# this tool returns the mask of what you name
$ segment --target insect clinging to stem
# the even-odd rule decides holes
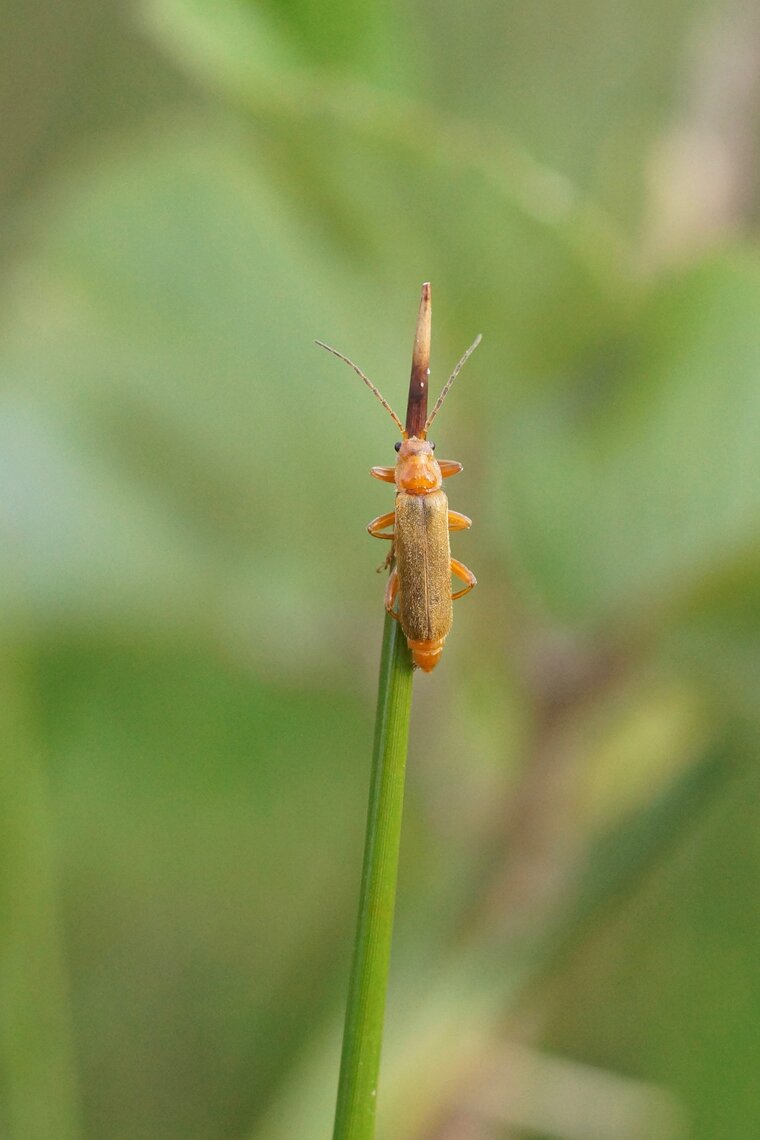
[[[370,521],[368,531],[374,537],[391,540],[391,550],[385,564],[391,568],[385,595],[386,610],[400,623],[416,666],[429,673],[437,665],[453,620],[452,602],[468,593],[476,584],[476,577],[464,564],[450,556],[449,532],[468,529],[473,524],[467,516],[449,509],[441,481],[463,470],[459,462],[434,458],[435,444],[427,440],[428,431],[455,379],[481,339],[479,335],[457,364],[431,412],[427,415],[431,324],[430,283],[423,284],[415,337],[405,426],[374,384],[350,359],[321,341],[315,342],[348,364],[370,388],[399,428],[402,438],[395,446],[398,456],[395,466],[372,467],[371,476],[396,485],[395,509]],[[466,584],[461,590],[451,593],[451,574]]]

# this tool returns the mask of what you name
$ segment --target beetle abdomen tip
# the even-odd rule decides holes
[[[445,638],[428,641],[418,641],[407,639],[408,645],[411,651],[414,665],[426,672],[431,672],[437,664],[441,656]]]

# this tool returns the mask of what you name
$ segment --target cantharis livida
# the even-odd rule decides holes
[[[427,440],[428,431],[455,379],[481,339],[479,335],[455,367],[428,417],[427,413],[431,322],[430,284],[423,284],[415,338],[406,421],[404,425],[377,388],[350,359],[321,341],[315,342],[348,364],[370,388],[399,428],[402,438],[395,446],[398,456],[395,466],[372,467],[371,474],[376,478],[396,485],[395,509],[373,520],[368,526],[369,534],[392,542],[386,563],[391,569],[385,595],[385,608],[400,623],[416,666],[429,673],[438,663],[453,620],[452,602],[468,593],[476,584],[475,574],[450,554],[449,532],[467,529],[473,524],[467,516],[449,509],[441,481],[463,470],[459,462],[434,458],[435,444]],[[452,595],[451,574],[466,584]]]

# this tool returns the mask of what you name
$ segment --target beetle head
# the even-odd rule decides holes
[[[403,439],[398,450],[395,478],[397,488],[411,494],[424,494],[439,489],[443,483],[440,468],[433,454],[433,446],[428,440],[415,437]]]

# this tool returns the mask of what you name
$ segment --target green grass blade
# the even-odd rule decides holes
[[[386,614],[380,672],[370,793],[357,929],[345,1024],[334,1133],[333,1140],[370,1140],[374,1136],[377,1089],[395,901],[413,675],[410,655],[398,623]]]

